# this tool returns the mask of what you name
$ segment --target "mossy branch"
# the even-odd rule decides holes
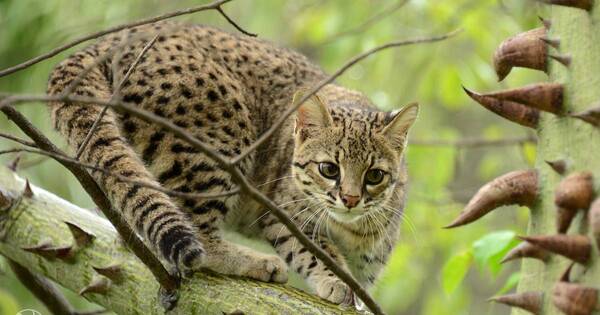
[[[116,231],[108,221],[89,211],[79,208],[40,188],[32,187],[33,194],[24,194],[25,181],[7,167],[0,167],[0,253],[30,270],[50,279],[75,292],[81,292],[85,298],[119,314],[164,314],[159,298],[159,285],[145,265],[124,246]],[[252,280],[198,272],[193,278],[182,283],[176,308],[169,312],[175,314],[228,314],[232,313],[259,314],[358,314],[358,312],[331,304],[317,297],[290,287],[260,282]],[[87,233],[92,237],[84,237]]]

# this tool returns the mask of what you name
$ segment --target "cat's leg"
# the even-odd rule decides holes
[[[340,304],[342,303],[346,304],[351,303],[353,295],[351,289],[317,258],[311,253],[291,234],[287,228],[272,215],[261,222],[263,235],[273,246],[279,255],[284,258],[288,266],[300,274],[315,291],[317,295],[334,303]],[[343,256],[337,248],[327,237],[320,235],[316,243],[324,250],[336,261],[339,266],[347,271],[349,270]]]

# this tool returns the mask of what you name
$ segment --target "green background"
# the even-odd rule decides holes
[[[238,0],[224,6],[225,11],[239,24],[260,37],[303,52],[331,73],[353,56],[387,41],[442,34],[458,28],[465,30],[456,37],[439,43],[410,46],[381,52],[356,65],[339,79],[339,83],[366,93],[384,110],[391,110],[413,101],[421,102],[421,114],[411,134],[412,143],[407,153],[410,178],[410,191],[400,241],[386,270],[371,292],[389,314],[508,314],[508,308],[485,302],[488,297],[511,290],[518,279],[518,262],[501,267],[497,261],[516,242],[514,236],[525,232],[528,216],[527,210],[515,207],[502,209],[472,225],[455,230],[444,230],[440,227],[449,223],[478,188],[487,181],[508,171],[531,167],[536,155],[533,144],[468,148],[451,145],[422,145],[429,140],[453,141],[468,138],[498,139],[528,136],[528,130],[499,118],[476,105],[462,91],[461,85],[482,91],[521,86],[527,83],[547,80],[544,74],[516,68],[504,82],[498,83],[491,64],[491,55],[501,41],[517,33],[540,26],[538,15],[545,16],[547,9],[533,1],[511,0],[413,0],[398,8],[403,1],[365,0],[348,1],[344,0]],[[178,1],[0,0],[0,68],[5,68],[47,51],[82,35],[130,21],[208,2],[204,1]],[[78,205],[90,208],[95,207],[70,174],[52,160],[40,160],[39,156],[24,155],[20,174],[36,184]],[[25,70],[0,79],[0,92],[23,93],[42,93],[51,67],[78,48],[75,48]],[[17,282],[0,257],[0,314],[14,314],[22,309],[30,308],[49,313]],[[20,110],[57,143],[64,147],[64,143],[51,128],[47,112],[42,104],[19,105]],[[237,32],[213,10],[177,18],[178,20],[219,26],[232,32]],[[0,131],[22,135],[10,122],[0,116]],[[72,293],[67,293],[75,304],[86,310],[96,308]],[[361,28],[356,28],[381,12],[390,12]],[[0,139],[0,150],[15,147],[14,143]],[[7,163],[15,156],[0,156],[0,162]]]

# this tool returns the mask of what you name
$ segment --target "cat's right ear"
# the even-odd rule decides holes
[[[308,127],[317,127],[324,128],[332,125],[333,121],[326,104],[316,93],[303,103],[298,109],[296,115],[295,134]],[[305,91],[297,91],[293,98],[293,104],[295,104],[302,99],[305,94]]]

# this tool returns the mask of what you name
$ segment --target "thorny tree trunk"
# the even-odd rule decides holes
[[[0,166],[0,253],[25,267],[50,279],[75,292],[82,292],[86,287],[88,292],[82,294],[85,298],[119,314],[160,314],[164,313],[158,298],[159,287],[151,273],[132,253],[127,250],[109,222],[88,211],[77,207],[39,188],[34,187],[32,196],[24,192],[25,182],[7,168]],[[169,314],[350,314],[358,312],[336,306],[314,296],[289,287],[250,280],[203,273],[197,273],[192,280],[184,282],[181,287],[177,307]],[[65,221],[92,235],[94,239],[86,240],[85,233],[72,233]],[[73,235],[79,235],[79,241]]]
[[[555,189],[564,178],[575,171],[588,171],[593,173],[596,196],[600,195],[600,129],[586,122],[567,116],[543,114],[538,126],[538,153],[536,167],[539,173],[540,194],[538,203],[532,208],[529,235],[549,235],[556,234],[556,223],[557,211],[555,203]],[[552,6],[548,38],[561,40],[558,49],[548,46],[549,53],[571,57],[571,63],[567,68],[558,62],[550,62],[550,73],[551,81],[563,84],[565,89],[564,104],[567,112],[578,113],[597,106],[600,99],[600,9],[596,0],[596,8],[590,12],[575,8]],[[523,260],[521,281],[518,287],[519,292],[544,291],[543,305],[540,314],[547,315],[565,314],[555,306],[558,298],[555,286],[571,260],[552,254],[545,263],[530,259]],[[583,265],[577,263],[571,272],[571,282],[600,289],[600,266],[597,247],[592,245],[593,251],[590,261]],[[567,235],[586,234],[593,240],[586,211],[580,210],[568,230]],[[566,161],[565,176],[560,175],[549,167],[546,161]],[[573,298],[568,299],[584,307],[584,301]],[[529,314],[524,311],[515,309],[512,314]],[[572,314],[586,314],[587,310],[580,313],[571,310]]]

